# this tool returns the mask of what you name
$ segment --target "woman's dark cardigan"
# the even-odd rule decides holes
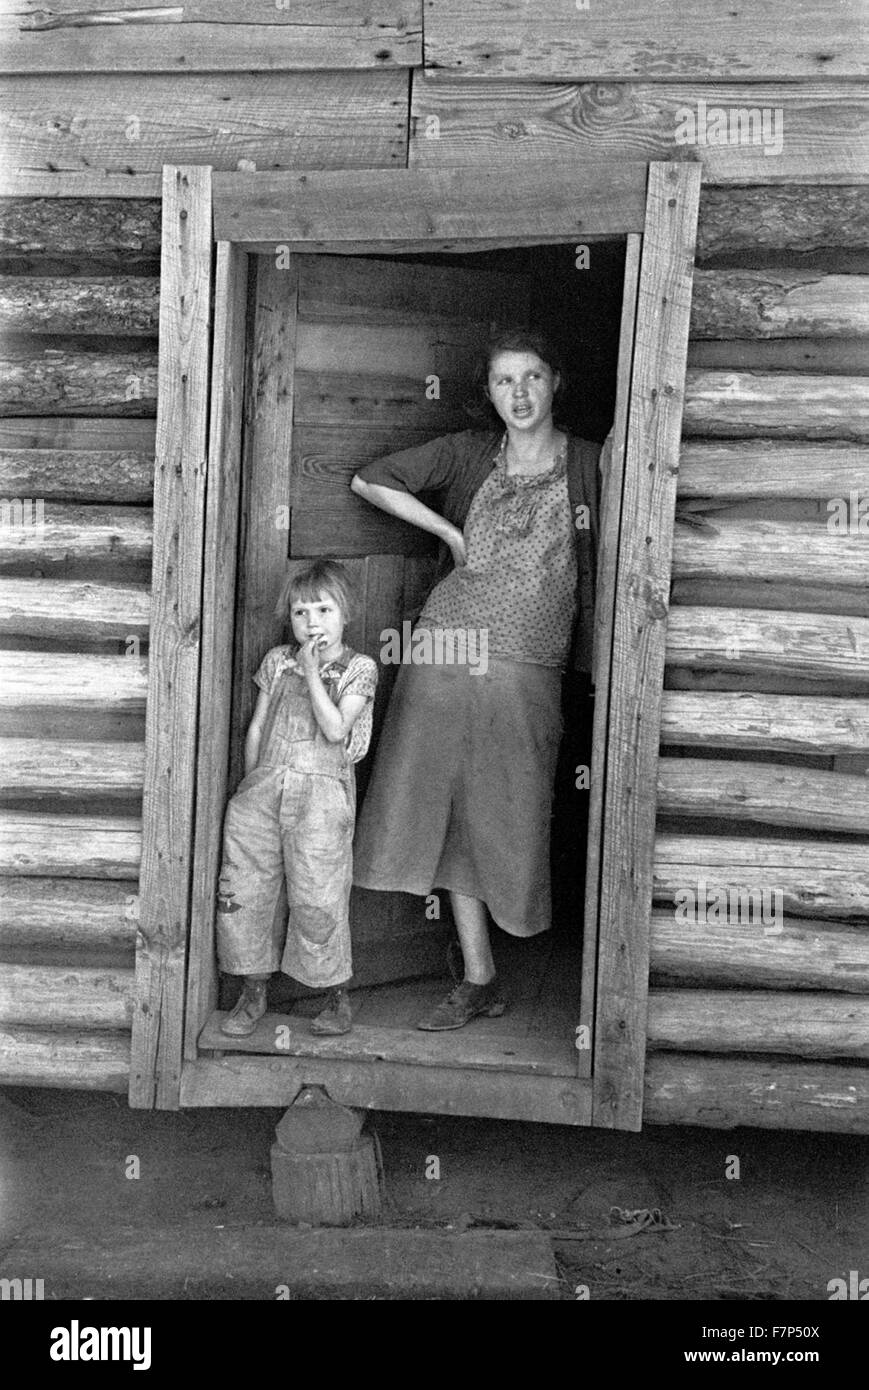
[[[421,499],[462,530],[473,498],[492,467],[502,436],[498,431],[464,431],[443,436],[380,459],[362,467],[357,474],[365,482],[414,494],[425,494]],[[599,466],[602,445],[568,435],[567,478],[577,562],[577,614],[569,668],[591,674],[594,627],[595,582],[598,535]],[[451,552],[442,544],[435,582],[439,582],[453,567]]]

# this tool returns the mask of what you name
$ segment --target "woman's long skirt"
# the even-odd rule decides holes
[[[362,887],[427,895],[439,887],[484,900],[495,923],[513,936],[529,937],[551,926],[549,846],[553,788],[562,727],[560,671],[539,665],[490,658],[485,673],[464,664],[401,666],[390,702],[358,827],[354,858],[354,881]]]

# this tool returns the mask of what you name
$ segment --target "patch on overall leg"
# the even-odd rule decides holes
[[[313,904],[302,904],[294,903],[291,908],[291,925],[303,939],[316,945],[324,945],[337,927],[336,918],[333,912]]]
[[[231,914],[242,910],[243,904],[236,901],[234,893],[221,894],[217,897],[216,908],[217,913],[226,914]]]

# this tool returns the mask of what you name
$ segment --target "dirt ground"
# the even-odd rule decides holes
[[[865,1139],[746,1130],[653,1129],[634,1135],[520,1123],[380,1113],[375,1118],[385,1165],[385,1226],[431,1229],[519,1229],[552,1231],[561,1296],[614,1300],[827,1300],[830,1279],[869,1275],[869,1144]],[[9,1087],[0,1092],[0,1266],[14,1266],[16,1252],[42,1242],[105,1242],[122,1231],[131,1255],[117,1296],[166,1298],[261,1297],[246,1286],[244,1272],[229,1268],[182,1280],[180,1255],[215,1229],[274,1228],[268,1155],[279,1110],[207,1110],[170,1113],[131,1111],[121,1096]],[[179,1253],[177,1280],[163,1268],[159,1283],[135,1253],[137,1232],[152,1245],[155,1238]],[[658,1226],[627,1237],[611,1219],[611,1208],[659,1210]],[[82,1296],[67,1280],[50,1296]]]

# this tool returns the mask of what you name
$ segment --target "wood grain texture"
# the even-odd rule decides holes
[[[140,714],[144,708],[147,685],[147,661],[137,656],[79,655],[60,653],[9,652],[3,655],[3,679],[0,683],[0,708],[39,710],[56,709],[93,715],[109,712]]]
[[[727,1129],[742,1126],[770,1129],[820,1131],[832,1133],[869,1133],[869,1066],[752,1057],[743,1059],[655,1053],[648,1058],[645,1077],[644,1114],[648,1124],[684,1124]]]
[[[24,739],[2,738],[0,742],[0,789],[6,798],[39,796],[59,800],[77,799],[86,794],[128,798],[141,796],[144,777],[144,745],[127,742],[70,742],[66,740]]]
[[[769,673],[785,677],[802,676],[869,685],[869,620],[850,617],[711,607],[677,607],[670,610],[667,622],[666,662],[669,666],[703,670],[724,670],[742,674]]]
[[[822,522],[730,519],[713,512],[679,513],[673,545],[673,575],[678,579],[723,578],[789,583],[795,586],[825,584],[832,589],[865,589],[869,572],[869,535],[830,530]],[[798,591],[794,596],[795,605],[799,603]]]
[[[869,438],[869,378],[708,371],[690,369],[687,374],[685,391],[684,432],[686,436],[725,436],[734,437],[773,436],[808,439],[829,438],[864,440]]]
[[[39,255],[93,255],[97,249],[103,254],[115,252],[131,257],[154,258],[159,256],[161,216],[158,182],[151,197],[126,198],[90,195],[82,188],[80,196],[62,196],[64,181],[57,178],[47,184],[51,191],[39,196],[10,196],[7,192],[8,169],[2,187],[6,195],[0,199],[0,251],[4,256]],[[123,187],[135,183],[129,176],[123,176]],[[77,176],[86,179],[93,176]]]
[[[338,251],[352,243],[356,252],[383,250],[431,250],[476,240],[537,243],[582,240],[593,234],[613,235],[641,230],[645,166],[641,164],[567,166],[553,162],[524,169],[520,185],[504,178],[503,171],[486,165],[472,169],[392,170],[370,168],[365,172],[343,173],[333,169],[307,174],[263,174],[254,180],[249,174],[215,175],[215,236],[253,246],[272,243],[295,249]]]
[[[99,1030],[123,1031],[130,1028],[132,1012],[133,970],[62,966],[29,966],[0,963],[0,1025],[26,1025],[49,1029],[81,1028]]]
[[[187,930],[190,899],[200,651],[211,313],[211,170],[168,166],[164,171],[160,320],[160,360],[154,501],[154,540],[141,882],[141,919],[136,958],[136,990],[129,1100],[133,1107],[176,1107],[180,1080]]]
[[[68,344],[44,346],[44,340],[33,336],[14,352],[7,340],[0,356],[0,406],[6,415],[30,416],[38,410],[42,414],[72,415],[76,414],[149,416],[155,414],[157,389],[157,361],[155,351],[144,348],[139,350],[81,349]]]
[[[788,915],[844,919],[848,918],[869,919],[869,856],[855,852],[854,841],[815,841],[807,839],[745,839],[735,836],[658,833],[654,850],[654,897],[658,900],[679,901],[675,895],[685,889],[703,896],[702,884],[709,894],[746,889],[754,895],[779,893],[779,907]],[[777,901],[768,897],[770,913]],[[763,929],[752,923],[750,930]]]
[[[29,812],[1,811],[0,816],[0,872],[6,874],[69,877],[92,879],[128,879],[138,872],[141,859],[142,823],[138,817],[123,816],[103,817],[67,814],[60,812]]]
[[[132,651],[136,646],[127,639],[147,637],[149,623],[150,599],[148,587],[141,585],[118,586],[49,579],[23,579],[4,577],[0,580],[0,633],[67,640],[95,640],[128,643]]]
[[[185,1032],[185,1057],[196,1058],[198,1032],[217,1003],[217,972],[214,956],[214,905],[221,847],[221,831],[228,781],[237,551],[241,477],[241,440],[244,409],[244,379],[245,331],[248,285],[248,256],[225,242],[217,247],[208,450],[209,469],[205,521],[202,650],[196,784],[190,936]]]
[[[80,0],[52,0],[48,6],[37,0],[25,0],[10,13],[5,5],[0,11],[0,71],[11,73],[154,72],[267,71],[411,67],[421,64],[421,11],[417,0],[377,0],[372,4],[327,0],[318,7],[309,3],[279,6],[274,0],[251,0],[241,8],[231,0],[204,0],[167,9],[162,20],[155,11],[150,22],[123,22],[125,13],[138,7],[109,0],[99,0],[84,13],[115,18],[115,23],[82,22]]]
[[[765,763],[670,757],[659,760],[657,785],[659,814],[733,819],[742,822],[760,822],[791,827],[842,833],[869,834],[869,779],[859,775]]]
[[[156,337],[159,311],[159,281],[149,276],[86,277],[1,275],[0,280],[0,330],[10,333],[80,334]]]
[[[154,419],[58,417],[33,415],[28,417],[0,419],[0,448],[4,449],[116,452],[145,454],[150,457],[148,500],[152,481],[155,432]]]
[[[473,77],[414,73],[412,80],[409,166],[416,169],[495,166],[509,179],[536,161],[557,159],[563,164],[599,160],[614,166],[625,160],[682,160],[702,162],[705,182],[722,183],[752,179],[768,187],[744,192],[769,194],[772,206],[765,217],[761,205],[753,220],[762,224],[767,241],[776,223],[781,246],[811,235],[812,224],[834,227],[833,214],[810,189],[791,226],[776,216],[776,191],[768,186],[787,179],[843,177],[851,170],[856,183],[866,176],[865,142],[869,109],[866,92],[857,84],[831,81],[740,84],[733,72],[712,83],[706,71],[696,81],[632,80],[626,68],[613,81],[559,82],[478,81]],[[709,247],[735,242],[748,245],[747,229],[738,227],[742,190],[732,208],[715,209],[713,230],[702,232],[708,192],[704,186],[698,254],[707,255]],[[695,136],[708,132],[708,117],[718,108],[727,112],[726,143],[679,143],[679,133],[691,134],[687,113],[693,113]],[[782,135],[780,154],[764,153],[762,118],[748,129],[749,139],[730,144],[730,132],[739,137],[736,112],[767,109],[767,144],[772,148]],[[858,218],[845,216],[828,245],[863,244]],[[830,189],[841,211],[855,200]],[[589,16],[581,11],[573,17],[578,33]],[[582,69],[576,66],[570,76],[576,80]]]
[[[869,934],[863,925],[785,917],[780,934],[768,935],[740,924],[707,922],[701,931],[694,923],[677,922],[674,911],[658,909],[652,913],[650,965],[653,981],[656,975],[698,986],[755,989],[819,990],[869,995]]]
[[[5,949],[17,947],[62,949],[71,956],[80,951],[95,948],[133,953],[138,913],[137,884],[134,877],[130,882],[36,877],[8,877],[0,880],[0,945]]]
[[[829,376],[833,375],[869,377],[869,337],[853,338],[805,338],[695,340],[689,345],[688,368],[703,371],[720,370],[763,373],[774,372]]]
[[[5,1085],[32,1085],[124,1093],[128,1085],[130,1058],[129,1034],[76,1030],[53,1031],[16,1026],[0,1028],[0,1082]]]
[[[5,447],[0,442],[0,494],[6,497],[25,497],[96,503],[150,504],[153,490],[153,452],[118,449],[89,451],[82,449]]]
[[[553,81],[577,76],[604,81],[631,75],[653,80],[737,79],[862,76],[869,58],[862,11],[856,0],[815,0],[790,7],[785,23],[774,0],[758,0],[749,11],[710,9],[700,0],[663,0],[651,10],[638,10],[631,0],[612,0],[604,9],[567,7],[554,0],[540,0],[530,24],[524,9],[503,0],[481,0],[470,10],[458,0],[424,0],[425,68],[482,77],[509,77]]]
[[[116,565],[142,566],[150,561],[152,546],[152,522],[150,509],[90,506],[51,500],[37,510],[37,506],[5,509],[0,534],[0,567],[8,569],[12,566],[32,563],[49,570],[63,565],[69,560],[92,565],[95,571],[110,562]]]
[[[700,1053],[782,1053],[790,1056],[820,1059],[869,1058],[869,998],[804,991],[791,993],[756,990],[705,990],[703,989],[649,990],[648,1036],[647,1043],[650,1052],[662,1051]]]
[[[666,602],[669,590],[672,537],[693,262],[700,183],[700,168],[654,163],[650,165],[628,422],[621,534],[616,583],[606,791],[603,825],[594,1074],[594,1123],[603,1127],[638,1129],[641,1125],[645,1034],[645,999],[648,975],[648,916],[650,908],[660,701],[663,687]]]
[[[820,754],[855,754],[864,752],[869,743],[869,701],[863,699],[744,693],[688,693],[665,690],[662,705],[660,735],[662,745],[766,750],[772,753],[801,752]]]
[[[761,186],[736,188],[704,187],[701,199],[697,249],[698,262],[726,254],[776,252],[786,249],[801,252],[822,250],[828,262],[833,248],[859,248],[865,245],[865,229],[869,208],[869,183],[861,186]],[[847,100],[849,89],[839,97]],[[833,96],[833,107],[839,103]]]
[[[677,491],[678,500],[700,498],[755,499],[812,498],[825,500],[838,496],[848,496],[865,462],[865,451],[853,443],[836,441],[813,444],[767,439],[746,441],[720,441],[684,440],[681,447]]]
[[[316,72],[287,74],[266,72],[225,74],[154,74],[145,82],[135,73],[45,76],[36,82],[29,76],[0,77],[0,162],[10,176],[23,171],[135,176],[159,172],[164,163],[207,165],[223,170],[254,167],[261,170],[402,167],[406,164],[407,78],[401,70],[378,72]]]
[[[602,469],[592,671],[595,690],[589,794],[580,1015],[578,1023],[591,1027],[595,1016],[603,822],[608,746],[608,727],[617,580],[619,538],[623,522],[622,509],[626,439],[637,310],[637,295],[642,247],[641,238],[632,234],[627,241],[622,299],[614,422],[608,455],[602,455]],[[577,1050],[577,1075],[591,1077],[595,1038],[592,1026],[590,1047]]]
[[[827,337],[856,337],[869,334],[869,276],[825,275],[811,272],[752,270],[699,270],[695,273],[690,332],[693,338],[715,339]]]

